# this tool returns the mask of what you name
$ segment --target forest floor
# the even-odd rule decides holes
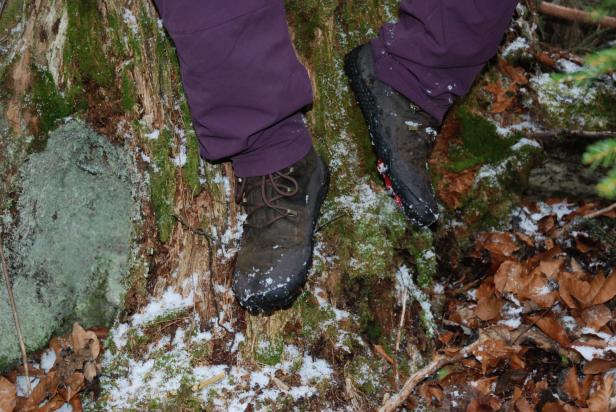
[[[514,23],[496,59],[486,69],[469,96],[448,115],[429,164],[442,206],[442,217],[433,230],[402,229],[405,235],[424,245],[402,261],[394,275],[379,284],[391,305],[374,306],[375,318],[367,320],[351,303],[336,300],[337,261],[343,258],[323,230],[318,231],[313,265],[306,290],[295,304],[293,314],[283,311],[270,320],[270,328],[286,328],[275,340],[263,340],[251,329],[254,325],[234,302],[228,283],[211,284],[220,301],[217,316],[202,320],[195,309],[197,302],[194,293],[184,294],[192,279],[180,289],[170,288],[132,313],[124,313],[112,328],[85,331],[75,324],[71,335],[53,338],[48,348],[30,357],[31,395],[23,366],[0,378],[0,411],[17,402],[18,410],[179,410],[246,411],[269,410],[369,411],[391,402],[409,381],[402,407],[410,411],[574,411],[607,412],[616,409],[616,223],[616,210],[592,194],[594,187],[572,181],[571,175],[593,176],[593,172],[561,155],[562,147],[574,146],[574,158],[592,138],[575,136],[581,131],[600,132],[614,127],[613,104],[616,100],[615,76],[607,76],[591,87],[566,86],[551,80],[550,74],[576,71],[583,60],[575,54],[555,47],[536,52],[536,28],[528,30],[530,23],[522,18]],[[393,200],[387,197],[377,177],[359,182],[356,193],[328,199],[321,222],[322,229],[338,219],[341,204],[356,224],[380,222],[374,215],[403,219]],[[223,262],[233,262],[242,219],[238,214],[235,227],[222,235],[217,255]],[[343,146],[334,149],[339,156],[347,156],[352,150]],[[230,182],[225,196],[232,198]]]

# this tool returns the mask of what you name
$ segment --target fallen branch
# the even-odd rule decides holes
[[[598,132],[600,131],[573,131],[565,129],[558,129],[556,130],[552,130],[536,132],[530,133],[527,137],[531,139],[542,140],[542,139],[564,137],[576,137],[580,138],[601,140],[616,137],[616,132],[612,131]]]
[[[613,204],[600,210],[594,212],[584,217],[591,219],[591,218],[595,218],[601,216],[614,210],[616,210],[616,203]]]
[[[578,364],[581,360],[580,355],[576,352],[562,347],[555,341],[547,336],[541,331],[535,327],[510,330],[505,327],[494,326],[481,331],[479,338],[471,344],[461,349],[454,355],[437,355],[428,365],[411,375],[407,380],[399,393],[389,398],[382,406],[378,412],[396,412],[400,406],[403,405],[414,390],[421,382],[438,372],[441,368],[447,365],[458,362],[468,357],[486,342],[490,340],[502,340],[508,345],[512,345],[516,342],[530,341],[543,350],[555,352],[567,357],[573,362]]]
[[[416,386],[424,380],[433,375],[440,369],[446,365],[460,361],[471,355],[473,351],[483,344],[489,338],[485,335],[481,335],[475,342],[463,348],[454,356],[439,355],[425,367],[414,373],[408,378],[400,392],[387,400],[379,410],[379,412],[395,412],[408,398],[412,393]]]
[[[10,279],[8,271],[8,267],[3,250],[3,239],[0,234],[0,258],[2,262],[2,266],[5,286],[6,288],[8,297],[12,312],[22,357],[26,380],[27,394],[29,397],[32,392],[28,366],[28,361],[26,349],[16,308],[16,304],[12,290]]]
[[[616,17],[606,16],[597,18],[591,13],[581,10],[562,6],[547,2],[541,2],[538,7],[538,11],[543,14],[571,21],[591,24],[595,24],[602,27],[616,28]]]

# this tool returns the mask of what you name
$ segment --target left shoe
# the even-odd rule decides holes
[[[306,281],[312,259],[313,245],[313,236],[321,205],[327,192],[329,181],[328,169],[313,148],[305,157],[290,167],[265,176],[238,179],[237,202],[243,205],[247,214],[233,276],[232,288],[240,305],[252,313],[269,313],[289,306],[300,292]]]
[[[366,44],[356,48],[346,56],[344,68],[368,126],[375,152],[379,158],[378,167],[387,187],[392,193],[397,203],[402,206],[408,218],[415,224],[422,226],[430,226],[438,220],[438,207],[427,166],[428,159],[437,134],[438,121],[388,85],[377,79],[375,72],[371,44]]]

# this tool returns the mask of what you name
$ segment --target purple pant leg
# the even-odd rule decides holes
[[[312,102],[312,89],[306,70],[297,60],[288,31],[283,0],[155,0],[164,24],[175,44],[180,63],[181,74],[193,121],[199,139],[202,157],[211,160],[231,158],[236,174],[241,177],[265,175],[289,166],[304,157],[312,146],[311,138],[299,111]]]
[[[511,19],[518,0],[402,0],[400,8],[400,18],[397,24],[387,24],[381,29],[380,34],[372,43],[376,67],[377,77],[407,97],[441,122],[456,96],[463,96],[469,91],[475,78],[488,60],[494,56]]]

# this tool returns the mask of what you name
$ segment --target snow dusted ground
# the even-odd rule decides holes
[[[269,401],[274,401],[283,396],[296,400],[318,394],[320,385],[326,385],[332,379],[333,369],[326,360],[312,357],[293,345],[285,345],[281,355],[281,361],[274,366],[256,365],[251,369],[230,364],[212,364],[196,361],[208,344],[226,334],[214,318],[209,321],[205,332],[199,332],[200,318],[192,311],[194,303],[191,295],[184,297],[168,289],[160,300],[151,301],[141,312],[134,315],[129,322],[116,325],[111,332],[112,349],[105,353],[103,366],[110,374],[102,379],[104,406],[114,410],[125,410],[141,407],[164,404],[167,398],[176,396],[183,387],[189,389],[194,400],[219,410],[242,411],[250,404],[265,404]],[[129,341],[145,337],[147,326],[179,317],[185,316],[173,336],[163,336],[147,344],[145,352],[136,359],[131,358]],[[229,341],[228,353],[237,355],[242,347],[246,344],[244,335],[231,329],[235,337]],[[277,373],[298,373],[299,379],[296,386],[288,386],[275,377]]]
[[[268,356],[274,359],[271,364],[243,361],[244,354],[250,344],[243,333],[236,330],[227,322],[222,329],[216,318],[203,323],[195,313],[193,293],[183,296],[175,290],[167,290],[160,299],[153,300],[125,323],[117,323],[111,331],[107,346],[111,348],[105,352],[102,364],[104,371],[101,379],[102,393],[98,407],[109,410],[131,410],[143,408],[160,408],[179,396],[190,398],[190,402],[210,410],[223,411],[243,411],[251,404],[257,406],[256,410],[266,410],[272,402],[285,402],[292,404],[300,400],[318,396],[337,384],[334,375],[334,368],[327,360],[312,356],[297,345],[277,342],[273,345],[265,341],[257,341],[255,350],[268,362]],[[349,335],[339,323],[348,322],[352,317],[350,313],[331,307],[317,281],[311,283],[310,292],[316,299],[320,310],[331,315],[318,325],[319,330],[339,330],[340,350],[348,350]],[[224,350],[232,361],[228,363],[212,363],[212,342],[223,342],[224,347],[216,346],[217,350]],[[148,335],[159,325],[176,322],[178,326],[172,334]],[[316,259],[326,264],[327,259],[317,246]],[[232,293],[219,284],[216,292]],[[205,323],[203,333],[198,326]]]

